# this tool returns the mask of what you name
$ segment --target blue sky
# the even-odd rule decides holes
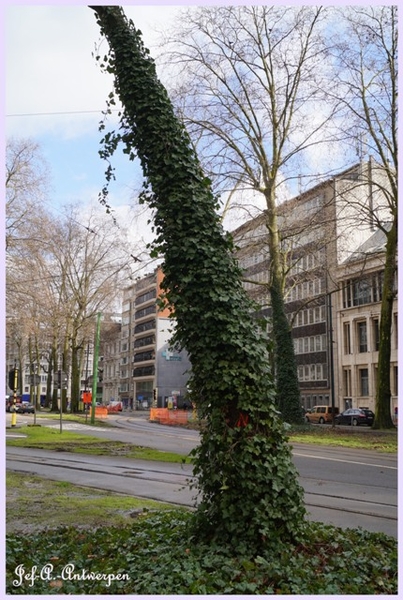
[[[30,137],[38,143],[50,167],[51,203],[57,209],[69,202],[86,204],[96,198],[105,181],[104,176],[105,165],[98,155],[99,144],[102,134],[97,130],[107,98],[112,88],[112,78],[101,71],[92,54],[101,40],[94,14],[87,6],[62,5],[26,6],[10,5],[5,8],[5,63],[6,89],[5,118],[6,137]],[[117,182],[112,186],[110,200],[124,221],[127,208],[141,186],[142,179],[139,167],[119,151],[114,161],[117,171]],[[139,6],[132,5],[124,8],[126,13],[142,31],[145,44],[152,52],[158,39],[157,28],[163,29],[174,16],[179,7],[167,5]],[[106,42],[102,41],[101,52],[106,52]]]
[[[108,95],[112,89],[112,77],[102,73],[92,54],[101,41],[101,53],[108,48],[104,39],[102,42],[93,11],[83,4],[54,5],[30,5],[28,0],[25,5],[9,5],[4,8],[5,52],[5,114],[6,136],[30,137],[38,142],[50,167],[52,194],[49,202],[57,209],[69,202],[86,204],[95,200],[104,184],[104,165],[98,155],[99,143],[102,136],[98,131],[98,126]],[[198,4],[197,0],[187,0],[171,5],[166,2],[146,6],[133,3],[124,7],[126,13],[143,33],[143,40],[153,56],[157,54],[158,31],[170,26],[181,5]],[[138,166],[130,162],[120,151],[115,159],[117,181],[111,188],[110,201],[120,219],[127,221],[133,201],[141,187],[142,177]],[[226,0],[220,2],[207,0],[202,4],[227,4]],[[249,0],[229,3],[249,4]]]

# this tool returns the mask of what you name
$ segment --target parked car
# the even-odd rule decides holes
[[[372,425],[374,420],[374,414],[371,410],[367,409],[357,409],[351,408],[338,415],[335,419],[335,423],[338,425],[351,425],[355,426],[362,425]]]
[[[34,405],[26,402],[22,402],[24,403],[17,404],[16,407],[16,412],[19,413],[23,414],[27,413],[31,413],[31,414],[35,412],[35,408]]]
[[[305,418],[306,422],[323,424],[332,422],[332,406],[322,405],[320,406],[315,406],[305,413]],[[336,407],[333,408],[335,416],[339,413],[339,409]]]
[[[6,399],[6,412],[13,412],[14,402],[14,401],[13,397],[9,397],[7,398]],[[16,407],[20,406],[21,402],[20,398],[18,396],[16,399]]]

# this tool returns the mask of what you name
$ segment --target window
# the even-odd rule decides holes
[[[369,396],[369,382],[368,369],[366,368],[363,368],[359,369],[359,384],[360,396]]]
[[[343,307],[346,308],[354,306],[358,306],[369,303],[380,302],[382,298],[383,272],[378,272],[364,278],[351,280],[347,281],[343,291]]]
[[[394,333],[395,343],[395,347],[397,350],[398,346],[398,315],[394,313],[393,318]]]
[[[344,323],[343,326],[344,349],[344,354],[351,354],[351,344],[350,327],[350,323]]]
[[[392,389],[393,389],[392,393],[394,396],[398,396],[398,367],[393,365]]]
[[[366,321],[362,321],[357,323],[358,343],[358,348],[360,353],[363,353],[368,351],[367,339],[367,325]]]
[[[346,398],[351,396],[351,370],[346,368],[343,372],[343,394]]]
[[[154,304],[147,307],[136,311],[135,314],[135,318],[138,319],[139,319],[150,314],[152,314],[156,312],[156,307]]]
[[[141,295],[136,297],[135,304],[137,306],[142,303],[146,302],[152,299],[156,298],[156,289],[153,289]]]
[[[141,377],[153,375],[155,374],[155,369],[153,365],[150,366],[140,367],[134,369],[132,373],[133,377]]]
[[[379,331],[379,320],[377,319],[373,319],[373,332],[374,346],[374,350],[377,351],[379,350],[379,338],[380,340]]]
[[[354,282],[353,287],[353,304],[354,306],[366,304],[371,302],[371,288],[369,280],[362,280]]]

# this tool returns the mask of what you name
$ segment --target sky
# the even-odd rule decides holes
[[[102,134],[97,130],[108,95],[113,89],[112,77],[102,72],[93,55],[101,41],[100,52],[107,51],[106,40],[102,41],[93,11],[83,5],[50,5],[42,6],[12,5],[6,6],[4,15],[5,35],[5,137],[30,137],[38,143],[50,168],[51,193],[49,201],[56,212],[64,205],[72,203],[88,204],[96,199],[105,182],[105,165],[98,155]],[[126,222],[137,190],[142,186],[141,170],[119,151],[113,163],[116,168],[117,181],[112,186],[110,199],[117,219]],[[167,26],[181,7],[168,5],[136,6],[125,6],[125,12],[142,32],[144,43],[152,52],[158,42],[158,29]],[[146,218],[139,227],[146,228]],[[107,121],[112,125],[112,117]]]
[[[56,213],[62,206],[72,203],[86,204],[95,202],[105,182],[104,173],[106,166],[98,155],[102,134],[97,130],[107,98],[113,87],[113,77],[102,72],[93,55],[100,42],[100,54],[108,45],[101,37],[94,13],[84,4],[58,4],[38,5],[27,2],[22,5],[4,5],[5,103],[5,137],[29,137],[38,143],[49,165],[51,190],[49,204]],[[132,208],[142,184],[142,176],[139,166],[131,163],[120,150],[112,161],[116,171],[116,181],[111,187],[109,199],[118,222],[129,223],[134,237],[147,228],[147,218],[138,219]],[[135,2],[124,6],[125,13],[142,32],[145,45],[155,57],[159,38],[158,31],[168,28],[184,5],[199,4],[196,0],[180,0],[173,4],[166,2],[145,6]],[[231,230],[239,225],[237,213],[231,213],[227,219],[226,227]],[[208,0],[202,4],[229,4],[224,1]],[[252,201],[262,209],[263,198]],[[234,0],[232,4],[249,4]]]
[[[101,41],[100,52],[107,49],[106,40],[102,41],[94,13],[83,3],[35,5],[27,0],[25,4],[3,5],[5,84],[5,137],[31,137],[38,143],[50,167],[51,185],[50,204],[56,212],[64,205],[71,203],[87,204],[95,201],[105,182],[105,165],[98,155],[102,134],[97,130],[108,95],[113,89],[112,76],[102,73],[93,55],[97,46]],[[170,26],[183,5],[200,4],[197,0],[178,0],[174,5],[164,1],[146,6],[133,2],[124,6],[125,12],[142,32],[144,43],[155,57],[159,37],[158,31]],[[126,223],[133,218],[133,200],[141,189],[142,177],[139,167],[131,163],[120,150],[113,161],[116,171],[117,180],[111,188],[110,202],[114,209],[117,220]],[[130,221],[134,236],[146,227],[146,218],[140,220]],[[203,4],[229,4],[224,0],[206,0]],[[235,0],[228,3],[249,4],[248,0],[244,2]],[[360,0],[353,4],[361,4]]]
[[[114,89],[112,76],[102,72],[93,55],[98,47],[101,55],[107,51],[107,42],[101,38],[94,14],[87,5],[61,4],[36,5],[27,3],[20,5],[3,4],[5,87],[5,138],[30,138],[37,142],[49,166],[50,184],[49,207],[55,215],[62,212],[62,207],[71,203],[83,205],[96,204],[98,195],[105,182],[105,164],[98,155],[102,134],[98,129],[108,95]],[[130,226],[132,238],[140,237],[146,232],[147,242],[152,239],[151,226],[147,225],[148,216],[139,217],[132,207],[142,184],[142,174],[138,165],[132,162],[119,150],[113,160],[117,179],[111,186],[109,200],[118,223]],[[160,31],[169,26],[183,7],[193,2],[189,0],[172,5],[166,2],[146,6],[134,2],[123,7],[126,14],[142,32],[143,41],[150,50],[152,57],[156,55]],[[111,115],[106,124],[118,123]],[[204,4],[219,4],[219,2],[204,2]]]

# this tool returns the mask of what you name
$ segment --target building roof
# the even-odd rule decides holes
[[[361,260],[365,256],[372,254],[377,254],[385,251],[386,241],[386,236],[383,230],[377,229],[370,238],[369,238],[353,252],[351,254],[344,262],[343,264],[349,263],[354,261]],[[385,228],[389,229],[388,228],[388,224],[385,224]]]

